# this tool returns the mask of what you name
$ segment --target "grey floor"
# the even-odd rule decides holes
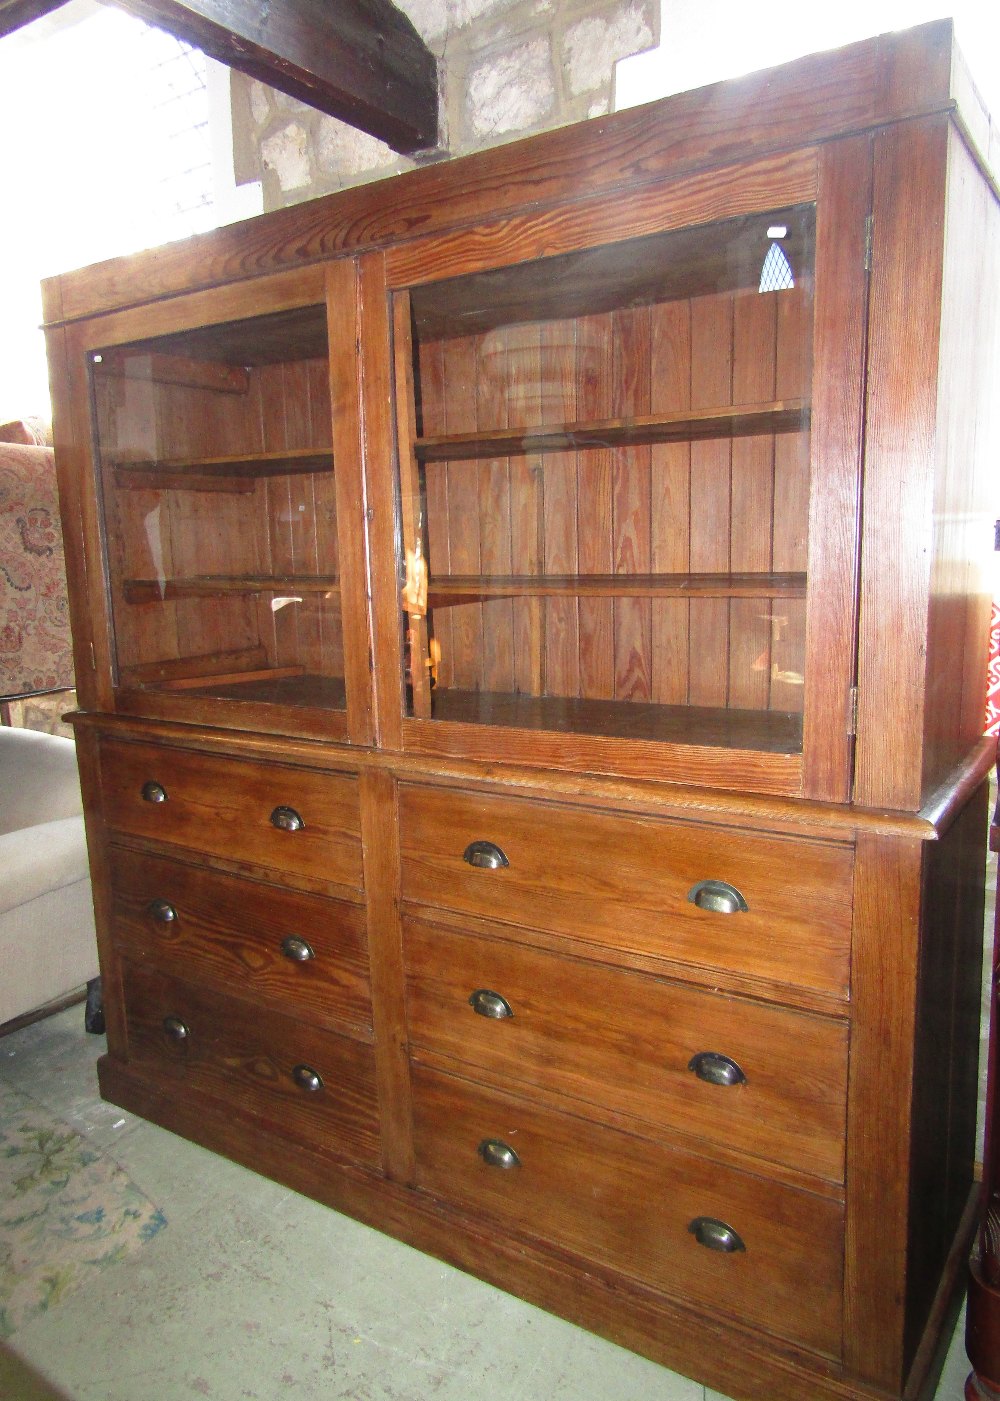
[[[170,1225],[87,1288],[72,1293],[48,1313],[18,1331],[0,1353],[0,1397],[5,1401],[184,1401],[192,1398],[327,1401],[609,1401],[725,1401],[718,1394],[596,1338],[99,1100],[94,1066],[105,1039],[84,1034],[78,1006],[0,1040],[0,1078],[38,1099],[114,1158],[165,1213]],[[937,1393],[937,1401],[961,1401],[966,1371],[960,1319]]]

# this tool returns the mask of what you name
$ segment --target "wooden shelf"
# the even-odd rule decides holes
[[[192,489],[199,489],[199,479],[226,478],[255,478],[279,475],[292,475],[331,470],[333,462],[332,449],[296,449],[271,452],[255,452],[228,456],[114,461],[110,464],[114,469],[120,485],[146,487],[157,484],[156,479],[163,478],[162,485],[174,488],[190,485]]]
[[[251,593],[326,593],[334,589],[339,594],[339,579],[338,575],[269,576],[249,575],[210,575],[168,579],[161,581],[153,579],[126,579],[123,583],[123,594],[126,602],[134,604]]]
[[[807,576],[803,573],[733,573],[661,574],[482,576],[441,576],[431,579],[428,590],[428,606],[441,608],[512,597],[544,597],[757,598],[805,598]]]
[[[667,413],[538,427],[420,437],[414,441],[414,453],[420,461],[454,461],[595,448],[611,448],[751,436],[797,431],[808,427],[810,410],[805,400],[793,399],[754,405],[741,405],[677,413]]]
[[[460,690],[438,687],[432,693],[432,720],[625,739],[666,742],[776,753],[800,754],[802,747],[802,717],[801,713],[686,706]]]
[[[186,694],[298,708],[329,710],[344,710],[346,706],[346,692],[343,678],[306,674],[301,667],[271,667],[248,673],[188,679],[184,682],[164,683],[157,690],[183,690]]]

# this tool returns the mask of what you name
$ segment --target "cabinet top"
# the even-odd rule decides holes
[[[720,167],[934,113],[951,114],[995,190],[1000,180],[1000,133],[976,92],[954,40],[952,20],[940,20],[673,96],[609,116],[590,120],[278,210],[154,250],[117,258],[43,282],[44,323],[55,325],[175,295],[358,253],[530,206],[608,195],[688,172]]]

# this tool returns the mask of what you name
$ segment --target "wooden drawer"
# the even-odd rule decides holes
[[[201,1093],[221,1104],[255,1115],[268,1127],[292,1139],[354,1161],[376,1166],[380,1158],[373,1050],[369,1045],[309,1026],[280,1013],[223,996],[153,970],[124,963],[124,987],[129,1059],[134,1066],[149,1071],[162,1087],[174,1083],[178,1094]],[[296,1068],[303,1077],[309,1070],[321,1077],[319,1088],[307,1088],[296,1081]]]
[[[118,832],[161,841],[228,860],[264,867],[282,873],[298,873],[360,890],[363,885],[358,787],[353,777],[247,761],[153,745],[110,741],[101,746],[101,770],[105,821]],[[286,830],[274,824],[271,815],[289,808],[303,820],[300,830]],[[143,796],[148,784],[157,784],[166,796],[158,801]]]
[[[370,1039],[372,1023],[369,972],[364,908],[349,903],[262,884],[113,846],[110,854],[113,932],[120,949],[134,961],[147,961],[171,973],[228,991],[238,985],[255,998],[314,1021],[337,1023]]]
[[[841,1348],[843,1210],[839,1204],[681,1152],[473,1086],[457,1078],[416,1067],[413,1079],[418,1186],[498,1224],[566,1249],[597,1265],[632,1277],[713,1314],[731,1317],[836,1358]],[[713,1230],[708,1222],[725,1223],[743,1245],[728,1254],[700,1243],[692,1227],[702,1218],[702,1233]],[[484,1159],[489,1144],[513,1148],[517,1166],[492,1166]]]
[[[444,1055],[482,1067],[503,1083],[523,1082],[575,1098],[601,1117],[634,1116],[658,1132],[670,1128],[699,1136],[715,1144],[841,1183],[843,1179],[847,1080],[847,1023],[744,999],[706,992],[643,974],[561,957],[498,940],[470,936],[409,918],[404,926],[409,1038],[415,1055]],[[476,992],[500,995],[512,1015],[489,1015],[506,1009]],[[734,1066],[746,1079],[719,1083],[734,1074]]]
[[[846,998],[849,976],[853,854],[848,846],[756,835],[743,830],[600,812],[496,795],[403,784],[400,791],[403,896],[406,900],[568,935],[631,952],[668,958],[710,977],[715,970],[791,984]],[[747,908],[731,914],[699,907],[688,896],[705,881],[727,882],[740,893]],[[471,866],[462,856],[476,840],[497,844],[509,864],[493,869]]]

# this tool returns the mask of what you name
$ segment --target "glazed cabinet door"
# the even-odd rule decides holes
[[[91,322],[76,339],[92,407],[95,501],[106,577],[108,657],[114,708],[137,714],[210,720],[214,724],[364,741],[370,737],[364,582],[357,576],[361,528],[358,454],[349,397],[339,392],[338,367],[354,275],[351,265],[334,266],[196,294]],[[348,399],[343,416],[331,404]]]
[[[862,336],[868,143],[852,142],[646,189],[625,198],[550,210],[392,250],[386,257],[398,471],[397,602],[385,622],[385,653],[394,653],[402,745],[421,752],[462,754],[843,799],[849,776]]]

